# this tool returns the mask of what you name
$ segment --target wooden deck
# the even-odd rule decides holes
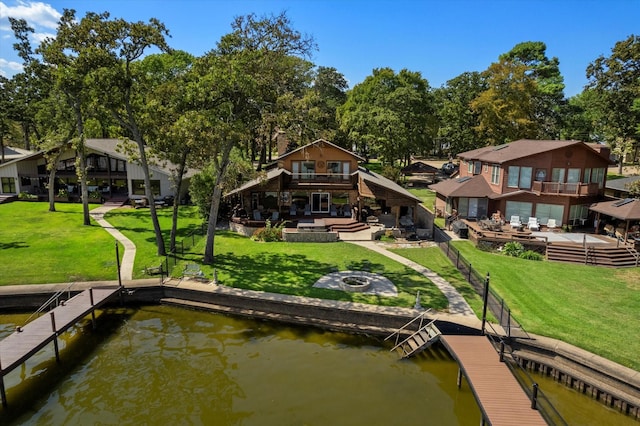
[[[484,420],[493,426],[508,425],[547,425],[539,411],[531,408],[531,401],[506,365],[500,361],[499,356],[489,341],[485,336],[470,336],[444,335],[439,338],[451,354],[457,361],[473,392],[483,414]]]
[[[21,364],[48,344],[53,341],[56,346],[56,357],[57,355],[57,336],[68,329],[81,319],[94,311],[120,292],[119,286],[109,288],[96,288],[84,291],[76,295],[61,305],[30,322],[0,341],[0,388],[3,406],[7,406],[3,380],[4,376]]]

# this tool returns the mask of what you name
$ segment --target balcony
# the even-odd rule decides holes
[[[600,192],[599,183],[570,183],[548,182],[534,181],[532,185],[532,191],[541,194],[549,195],[550,194],[576,196],[595,196]]]
[[[347,174],[327,173],[293,173],[292,176],[292,181],[297,182],[311,182],[318,183],[322,182],[339,183],[349,183],[351,175]]]

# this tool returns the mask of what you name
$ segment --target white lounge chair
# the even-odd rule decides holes
[[[528,221],[527,227],[531,230],[539,231],[540,227],[539,223],[536,217],[530,217]]]
[[[516,215],[512,215],[510,221],[510,226],[513,228],[518,228],[523,225],[520,219],[520,216]]]
[[[555,229],[557,226],[556,220],[554,219],[549,219],[547,223],[547,228],[550,229]]]

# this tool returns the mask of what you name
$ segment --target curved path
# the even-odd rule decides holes
[[[122,257],[120,268],[120,276],[122,280],[133,280],[133,271],[136,249],[134,243],[125,236],[108,222],[104,218],[104,213],[121,206],[114,204],[106,204],[90,211],[90,216],[119,242],[124,246],[124,253]]]
[[[474,312],[466,301],[451,284],[435,273],[427,268],[401,256],[389,251],[381,245],[373,241],[348,241],[349,243],[361,246],[381,254],[391,259],[411,268],[420,273],[434,283],[446,297],[449,303],[449,312],[452,314],[475,317]]]

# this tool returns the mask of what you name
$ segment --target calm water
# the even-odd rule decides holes
[[[103,315],[96,333],[79,327],[65,336],[62,367],[58,367],[53,359],[52,345],[31,359],[23,369],[14,370],[6,379],[12,424],[36,425],[119,424],[296,425],[428,424],[447,425],[479,425],[480,412],[468,387],[456,388],[457,366],[442,349],[431,351],[415,360],[401,361],[378,341],[364,337],[292,327],[155,305],[126,313]],[[0,322],[14,324],[23,321],[22,317],[4,316]],[[13,329],[13,324],[4,328],[5,335]],[[0,424],[8,423],[6,410]],[[21,377],[32,377],[19,384]],[[68,352],[78,353],[72,360]]]
[[[115,424],[298,425],[424,424],[435,425],[479,425],[481,414],[465,381],[461,390],[456,387],[457,366],[443,349],[435,348],[414,359],[402,361],[377,339],[288,326],[162,306],[154,306],[134,310],[108,311],[100,317],[98,330],[92,331],[89,326],[77,327],[61,336],[62,365],[55,364],[52,344],[6,377],[10,409],[0,411],[0,424],[56,425]],[[551,397],[572,425],[639,425],[632,420],[550,380],[540,379],[541,389]],[[0,315],[0,338],[26,319],[26,315]]]

